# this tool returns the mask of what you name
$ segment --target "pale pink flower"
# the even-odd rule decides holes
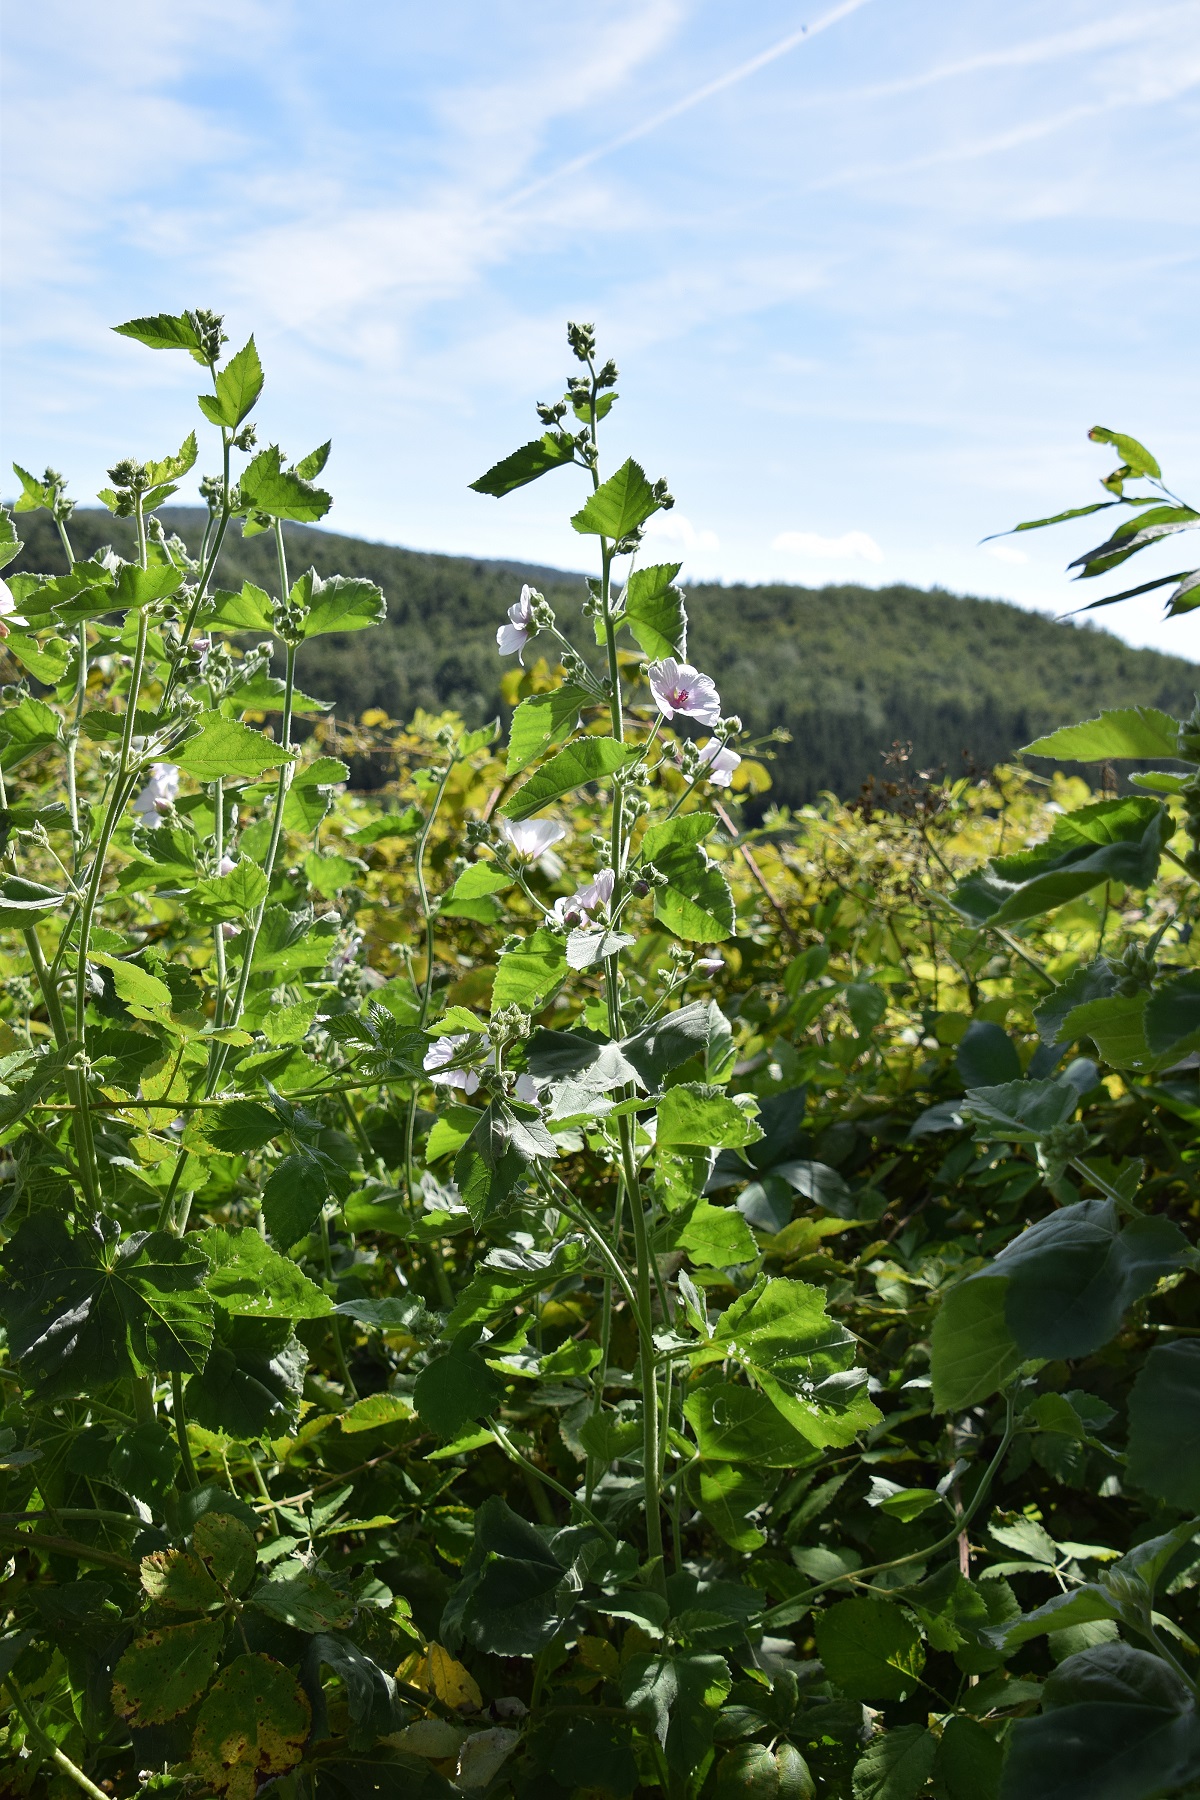
[[[158,815],[164,814],[170,810],[178,794],[179,786],[179,771],[177,767],[168,763],[154,763],[151,767],[149,780],[134,801],[134,812],[144,822],[150,825]]]
[[[534,590],[527,585],[522,588],[519,600],[507,610],[509,623],[498,628],[496,635],[498,651],[503,656],[517,654],[519,661],[523,667],[523,651],[528,641],[536,632],[533,617],[533,602]]]
[[[227,854],[222,856],[218,864],[216,872],[218,876],[225,876],[233,872],[237,865],[235,859]]]
[[[515,1085],[515,1095],[516,1099],[526,1104],[537,1105],[538,1091],[534,1078],[528,1073],[518,1075]]]
[[[701,750],[699,759],[701,768],[707,770],[707,779],[713,786],[726,787],[730,786],[733,774],[742,760],[739,754],[726,746],[719,739],[713,738]]]
[[[698,958],[694,966],[699,970],[708,973],[717,973],[725,967],[724,959],[718,956]]]
[[[233,922],[223,922],[220,926],[220,931],[223,938],[227,940],[231,939],[239,935],[242,927]]]
[[[681,664],[672,656],[648,666],[647,675],[654,700],[664,718],[670,720],[677,714],[695,719],[702,724],[711,726],[717,724],[721,711],[720,698],[712,678],[686,663]]]
[[[611,869],[601,869],[591,882],[579,888],[573,896],[560,897],[551,908],[549,916],[554,925],[564,930],[584,924],[592,912],[607,907],[612,895],[615,883],[615,875]]]
[[[543,856],[552,845],[567,835],[567,828],[559,822],[546,819],[531,819],[516,823],[506,820],[501,822],[500,831],[517,857],[533,861]]]
[[[447,1067],[469,1043],[482,1055],[490,1050],[490,1041],[485,1034],[462,1033],[446,1035],[434,1041],[424,1057],[423,1067],[433,1084],[459,1088],[468,1096],[473,1095],[481,1083],[477,1070],[461,1067],[453,1068]]]
[[[0,638],[7,636],[9,625],[28,626],[27,618],[17,613],[16,608],[17,602],[6,582],[0,579]]]

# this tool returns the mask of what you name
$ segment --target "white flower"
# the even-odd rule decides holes
[[[591,882],[577,890],[575,901],[586,912],[591,912],[608,905],[611,899],[615,883],[615,875],[612,869],[606,868],[599,871]]]
[[[537,1105],[538,1091],[534,1078],[528,1072],[518,1075],[515,1085],[515,1097],[521,1102],[532,1105]]]
[[[242,928],[238,924],[231,922],[223,922],[220,927],[221,934],[224,939],[228,940],[238,936]]]
[[[615,884],[615,875],[611,869],[601,869],[594,880],[579,888],[574,895],[561,897],[556,900],[548,916],[551,923],[560,929],[566,930],[586,923],[591,912],[608,906]]]
[[[721,710],[720,698],[712,678],[700,672],[690,665],[669,657],[650,665],[647,674],[652,694],[659,711],[668,721],[677,714],[695,719],[703,724],[711,726],[717,723]]]
[[[726,746],[719,739],[713,738],[700,751],[699,761],[701,769],[706,768],[708,772],[707,778],[712,785],[722,787],[730,786],[733,773],[742,760],[739,754]]]
[[[463,1033],[446,1035],[434,1041],[425,1055],[423,1066],[433,1084],[459,1088],[469,1097],[479,1088],[479,1075],[475,1069],[446,1067],[470,1042],[481,1055],[491,1050],[490,1041],[486,1034]]]
[[[695,964],[695,968],[706,973],[716,973],[725,967],[724,959],[718,956],[698,958]]]
[[[176,766],[166,763],[156,763],[151,766],[150,778],[134,801],[134,811],[145,823],[151,823],[156,817],[169,811],[179,792],[179,771]]]
[[[545,819],[532,819],[515,823],[506,820],[501,822],[500,831],[517,857],[533,861],[543,856],[550,846],[567,835],[567,828],[559,822]]]
[[[0,637],[7,636],[8,625],[28,626],[28,619],[16,612],[16,600],[6,582],[0,579]]]
[[[237,865],[234,859],[227,854],[222,856],[218,864],[216,872],[218,876],[225,876],[233,872]]]
[[[523,651],[530,637],[534,635],[536,630],[533,618],[533,590],[527,585],[522,587],[519,600],[507,610],[509,624],[498,627],[496,635],[498,651],[503,656],[517,654],[519,661],[523,667]]]

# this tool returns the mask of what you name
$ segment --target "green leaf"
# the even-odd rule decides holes
[[[633,532],[662,505],[640,466],[632,458],[628,460],[595,491],[582,509],[571,518],[571,524],[577,532],[619,541]]]
[[[177,452],[159,461],[153,461],[145,464],[145,476],[151,488],[174,481],[189,471],[195,464],[198,453],[196,435],[193,430],[187,436]]]
[[[106,953],[93,951],[90,956],[93,962],[110,970],[118,998],[139,1016],[153,1017],[163,1009],[171,1010],[172,995],[169,986],[159,978],[137,964]]]
[[[499,498],[537,479],[552,469],[574,461],[574,438],[569,432],[546,432],[541,438],[531,441],[490,468],[485,474],[469,485],[473,491]]]
[[[946,1722],[935,1758],[935,1779],[945,1791],[946,1800],[998,1800],[1000,1775],[1004,1759],[1003,1749],[994,1736],[980,1723],[959,1713]]]
[[[135,340],[153,349],[185,349],[203,362],[200,339],[188,314],[177,315],[160,314],[136,319],[112,328],[115,333]]]
[[[501,1496],[492,1493],[475,1513],[475,1540],[460,1583],[451,1596],[439,1629],[443,1641],[453,1653],[464,1639],[479,1649],[506,1657],[534,1654],[554,1637],[561,1621],[556,1595],[581,1544],[593,1537],[591,1532],[568,1527],[546,1541],[541,1533],[513,1512]],[[555,1545],[561,1541],[565,1544],[566,1563],[556,1554]],[[565,1608],[573,1606],[574,1595],[565,1598]]]
[[[509,777],[523,770],[550,746],[559,742],[573,730],[578,721],[581,708],[594,700],[586,689],[567,682],[548,693],[535,695],[520,702],[512,717],[505,775]]]
[[[1200,1730],[1194,1693],[1160,1656],[1120,1643],[1105,1643],[1067,1658],[1044,1684],[1041,1716],[1015,1722],[1000,1787],[1001,1800],[1145,1800],[1194,1780],[1200,1773]]]
[[[1171,1505],[1193,1513],[1200,1509],[1200,1342],[1192,1338],[1155,1345],[1142,1367],[1129,1400],[1128,1478],[1137,1486]]]
[[[297,1321],[324,1317],[332,1311],[333,1301],[291,1260],[269,1246],[254,1228],[213,1227],[186,1240],[200,1246],[211,1268],[206,1286],[211,1297],[228,1313],[237,1317]]]
[[[1080,1004],[1067,1013],[1062,1025],[1065,1039],[1091,1038],[1104,1061],[1118,1069],[1140,1069],[1153,1067],[1156,1061],[1146,1042],[1145,1019],[1150,995],[1144,990],[1131,996],[1113,994]]]
[[[915,1692],[925,1658],[918,1630],[905,1613],[895,1604],[881,1599],[858,1597],[838,1603],[819,1614],[814,1625],[818,1651],[828,1676],[849,1698],[873,1703],[903,1699]],[[927,1775],[932,1765],[933,1746],[931,1742]]]
[[[962,1104],[963,1116],[975,1123],[978,1137],[1026,1143],[1037,1142],[1068,1121],[1079,1105],[1079,1092],[1066,1080],[1020,1080],[971,1089]]]
[[[513,886],[514,877],[491,862],[477,861],[463,870],[457,878],[450,894],[451,901],[474,900],[504,891]]]
[[[700,1461],[690,1472],[687,1479],[691,1496],[707,1522],[732,1549],[750,1554],[766,1543],[766,1535],[755,1522],[754,1515],[760,1516],[778,1481],[758,1467],[742,1467],[726,1462],[707,1465]]]
[[[121,563],[112,590],[104,594],[96,610],[105,611],[117,608],[136,610],[152,604],[175,593],[183,582],[183,571],[169,563],[151,563],[146,569],[135,563]]]
[[[722,1656],[678,1651],[668,1656],[632,1656],[621,1668],[621,1691],[629,1711],[645,1716],[665,1753],[668,1767],[684,1778],[691,1777],[711,1750],[718,1713],[732,1686],[729,1670]]]
[[[305,480],[315,480],[322,472],[327,463],[331,447],[331,440],[326,440],[322,445],[298,461],[294,466],[295,472]]]
[[[725,1268],[749,1262],[758,1255],[758,1246],[742,1214],[734,1208],[716,1206],[701,1198],[696,1203],[682,1228],[673,1233],[675,1248],[685,1251],[692,1263],[698,1266]]]
[[[0,506],[0,569],[4,568],[20,553],[22,546],[10,513],[7,508]]]
[[[293,760],[293,754],[264,735],[216,712],[199,714],[197,721],[200,730],[175,754],[178,767],[198,781],[206,783],[229,777],[256,777]]]
[[[316,1571],[306,1571],[298,1575],[274,1577],[260,1583],[251,1594],[251,1605],[294,1630],[309,1633],[334,1629],[348,1624],[353,1613],[353,1603],[340,1594]]]
[[[165,1426],[156,1420],[149,1420],[119,1437],[109,1458],[108,1477],[127,1494],[161,1510],[174,1485],[181,1459],[175,1439]]]
[[[198,403],[205,417],[214,425],[235,429],[252,410],[262,390],[264,376],[253,335],[248,342],[214,377],[215,396],[198,395]]]
[[[622,743],[611,737],[583,737],[557,753],[500,808],[501,815],[515,821],[525,820],[553,801],[587,783],[603,780],[639,757],[641,746]]]
[[[275,1243],[285,1249],[307,1236],[319,1219],[325,1202],[334,1194],[331,1159],[305,1145],[284,1157],[275,1168],[262,1191],[262,1211],[268,1232]]]
[[[241,499],[254,510],[278,519],[311,524],[323,517],[332,505],[331,496],[296,473],[282,469],[279,447],[271,446],[260,453],[241,474],[239,485]]]
[[[693,1145],[704,1147],[739,1147],[759,1141],[763,1134],[752,1112],[737,1103],[722,1088],[698,1083],[681,1083],[668,1089],[659,1103],[657,1140],[658,1146]]]
[[[57,686],[65,677],[76,653],[74,647],[61,637],[52,636],[39,640],[31,634],[10,628],[4,645],[8,652],[46,686]]]
[[[715,1074],[727,1060],[726,1049],[732,1042],[731,1026],[716,1002],[692,1002],[670,1013],[623,1041],[622,1050],[648,1089],[658,1088],[666,1076],[697,1057],[705,1063],[705,1074]]]
[[[226,590],[216,590],[203,613],[205,627],[238,631],[273,631],[274,602],[264,590],[247,580],[237,593]]]
[[[657,920],[685,941],[705,943],[719,942],[733,935],[734,907],[731,892],[725,878],[699,845],[716,828],[716,816],[705,813],[689,813],[648,828],[642,841],[642,855],[667,877],[667,886],[654,889],[654,910]]]
[[[217,1610],[224,1604],[224,1597],[218,1584],[200,1558],[191,1551],[175,1548],[154,1552],[143,1558],[140,1567],[140,1580],[143,1591],[156,1605],[175,1611],[204,1612]]]
[[[215,1337],[204,1370],[187,1384],[188,1416],[203,1428],[240,1440],[283,1437],[295,1427],[308,1361],[307,1353],[286,1319],[233,1317],[218,1307]]]
[[[228,874],[203,878],[197,882],[189,899],[189,910],[196,918],[208,921],[234,920],[245,917],[265,901],[269,886],[266,872],[249,857],[243,857]]]
[[[1143,889],[1154,881],[1162,850],[1174,830],[1168,809],[1147,797],[1135,795],[1099,802],[1056,818],[1049,839],[1030,850],[990,860],[987,874],[969,876],[950,896],[955,907],[975,922],[1002,925],[1033,917],[1055,908],[1108,880]]]
[[[942,1412],[961,1412],[993,1394],[1018,1368],[1022,1359],[1005,1319],[1006,1284],[1003,1280],[974,1278],[950,1288],[943,1296],[932,1329],[931,1369],[935,1410]]]
[[[1074,1009],[1092,1000],[1107,997],[1114,992],[1116,978],[1111,965],[1103,957],[1089,964],[1080,966],[1033,1010],[1041,1041],[1047,1045],[1065,1042],[1063,1034],[1066,1020]]]
[[[1191,970],[1168,977],[1153,990],[1146,1001],[1142,1022],[1146,1047],[1154,1058],[1180,1058],[1200,1045],[1200,971]]]
[[[61,740],[61,722],[58,715],[45,703],[27,694],[17,704],[0,710],[0,767],[7,771],[15,767],[27,757]]]
[[[810,1453],[807,1440],[790,1425],[763,1393],[751,1388],[723,1381],[712,1384],[694,1385],[684,1402],[684,1412],[695,1434],[700,1455],[704,1461],[742,1463],[768,1469],[794,1468],[805,1461]]]
[[[1146,705],[1105,711],[1095,718],[1071,727],[1064,727],[1025,746],[1022,753],[1083,762],[1178,755],[1179,722],[1161,709]]]
[[[822,1291],[801,1281],[761,1278],[724,1311],[709,1342],[699,1344],[691,1355],[694,1367],[725,1360],[738,1363],[799,1434],[818,1447],[848,1444],[880,1416],[865,1394],[866,1370],[854,1368],[856,1343],[851,1333],[828,1316]]]
[[[492,1013],[515,1004],[530,1013],[541,1010],[567,977],[568,970],[563,939],[548,928],[539,928],[528,937],[520,947],[503,953],[498,964],[492,994]]]
[[[1137,440],[1127,435],[1097,426],[1090,429],[1088,436],[1091,441],[1112,445],[1125,460],[1130,478],[1149,477],[1156,480],[1161,478],[1161,469],[1153,455]]]
[[[199,1699],[215,1673],[225,1634],[224,1622],[199,1620],[153,1630],[136,1639],[119,1659],[113,1672],[112,1704],[116,1711],[139,1728],[163,1723],[188,1710]]]
[[[925,1728],[915,1723],[894,1728],[875,1737],[854,1767],[852,1785],[854,1800],[913,1800],[924,1791],[939,1751],[939,1741]],[[972,1793],[971,1800],[984,1800],[981,1792]]]
[[[20,1363],[22,1376],[42,1400],[77,1391],[91,1393],[118,1379],[158,1370],[192,1372],[204,1365],[212,1338],[212,1302],[203,1289],[207,1265],[194,1238],[179,1239],[162,1232],[138,1233],[123,1240],[116,1222],[99,1216],[72,1234],[61,1219],[40,1211],[26,1218],[6,1249],[7,1284],[0,1294],[0,1309],[8,1327],[10,1353]]]
[[[290,1671],[266,1655],[246,1652],[225,1667],[201,1706],[192,1742],[191,1759],[200,1778],[232,1800],[253,1800],[261,1779],[285,1773],[301,1761],[311,1722],[311,1705]]]
[[[220,1151],[237,1155],[255,1151],[282,1134],[286,1127],[277,1113],[257,1101],[235,1100],[223,1105],[205,1125],[205,1135],[208,1142]]]
[[[503,1397],[503,1384],[476,1352],[460,1339],[448,1353],[430,1362],[418,1375],[412,1397],[421,1421],[445,1441],[451,1441],[462,1433],[466,1426],[494,1412]]]
[[[332,808],[337,788],[349,778],[349,768],[342,760],[331,757],[319,757],[295,770],[285,801],[284,823],[287,828],[310,836]]]
[[[310,887],[327,898],[332,898],[363,877],[366,866],[361,860],[349,858],[334,852],[323,852],[311,851],[306,856],[303,864],[305,877]]]
[[[337,632],[356,632],[382,623],[386,617],[386,605],[382,591],[369,580],[336,575],[324,581],[311,569],[297,580],[291,591],[292,602],[307,608],[303,626],[304,640]]]
[[[195,1521],[192,1536],[193,1550],[198,1554],[208,1570],[224,1591],[237,1595],[244,1593],[254,1578],[257,1570],[257,1550],[253,1533],[243,1521],[230,1511],[215,1508],[203,1512]]]
[[[554,1285],[586,1261],[586,1252],[578,1240],[567,1239],[555,1246],[551,1252],[503,1250],[490,1251],[459,1295],[447,1321],[447,1331],[457,1333],[472,1325],[483,1324],[512,1309],[524,1299]]]
[[[50,917],[66,904],[65,896],[53,889],[19,876],[8,876],[0,882],[0,925],[24,930]]]
[[[686,659],[687,618],[682,592],[673,585],[681,569],[681,564],[661,564],[634,571],[626,586],[622,616],[642,650],[649,656],[656,659],[671,656]]]

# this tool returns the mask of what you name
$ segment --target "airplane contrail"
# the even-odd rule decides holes
[[[738,83],[861,8],[868,0],[843,0],[809,25],[803,26],[760,53],[694,91],[618,136],[576,157],[509,196],[489,210],[494,214],[515,206],[551,184],[590,166],[599,160],[640,139],[716,94]]]

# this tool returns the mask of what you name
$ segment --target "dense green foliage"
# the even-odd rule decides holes
[[[70,572],[14,575],[0,602],[8,674],[0,720],[0,1295],[5,1403],[0,1423],[0,1790],[12,1796],[312,1800],[630,1800],[1139,1800],[1196,1794],[1200,1775],[1200,1299],[1195,1242],[1200,986],[1192,945],[1200,874],[1200,719],[1128,704],[1038,741],[1046,763],[1176,762],[1099,798],[1069,774],[893,778],[878,807],[831,802],[742,824],[762,779],[707,675],[678,659],[686,616],[669,567],[613,576],[670,495],[630,460],[603,478],[600,431],[616,377],[585,326],[569,328],[577,371],[536,437],[476,484],[499,495],[570,463],[572,521],[598,557],[582,659],[542,594],[508,590],[500,651],[551,650],[566,678],[517,669],[508,739],[449,713],[333,724],[293,679],[312,640],[380,632],[384,597],[370,580],[295,574],[283,525],[324,517],[323,448],[289,468],[245,430],[263,382],[253,342],[224,362],[219,318],[191,313],[132,321],[124,334],[203,364],[224,466],[196,558],[154,518],[197,452],[114,465],[109,505],[135,525],[130,558],[78,559],[61,476],[23,474],[17,522],[51,514]],[[237,591],[212,583],[231,519],[275,557]],[[346,742],[387,762],[383,800],[344,792]]]
[[[911,743],[913,767],[944,769],[952,778],[969,766],[987,769],[1062,720],[1121,704],[1149,704],[1177,711],[1191,704],[1197,673],[1184,659],[1132,648],[1106,633],[1070,628],[1012,605],[905,587],[700,586],[689,590],[689,655],[699,667],[722,670],[722,694],[753,736],[784,729],[792,741],[776,745],[772,770],[775,801],[797,807],[827,790],[848,797],[881,768],[881,756],[894,742]],[[292,564],[371,579],[389,596],[388,626],[373,637],[332,638],[300,656],[301,679],[334,701],[345,719],[377,707],[398,720],[417,710],[455,709],[473,727],[503,711],[494,629],[517,583],[536,584],[560,612],[571,613],[585,591],[583,579],[535,567],[418,553],[292,525],[285,532]],[[216,577],[225,586],[270,582],[275,552],[269,540],[228,536]],[[130,527],[99,511],[76,512],[73,527],[79,555],[112,541],[127,553]],[[33,518],[21,568],[61,568],[62,552],[49,519]],[[204,514],[172,506],[162,517],[196,551],[203,531]],[[355,781],[373,785],[380,772],[364,761],[354,765]]]

